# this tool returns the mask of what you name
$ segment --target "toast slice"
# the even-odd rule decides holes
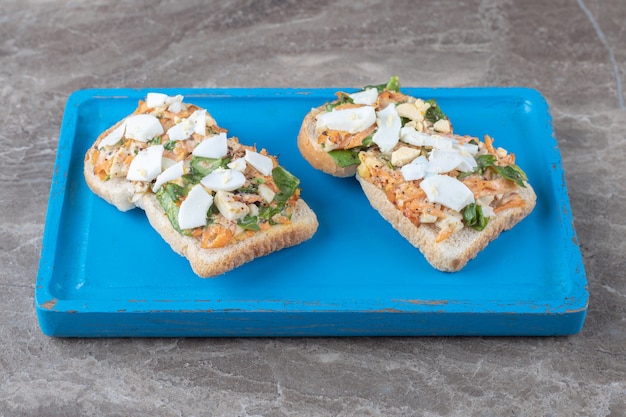
[[[401,93],[398,77],[391,77],[386,84],[367,86],[353,93],[338,92],[336,100],[313,109],[305,115],[298,136],[297,143],[302,156],[315,168],[336,177],[350,177],[355,175],[359,161],[358,156],[359,152],[376,146],[385,147],[389,130],[399,129],[399,126],[387,126],[391,114],[403,118],[407,124],[422,132],[429,133],[452,133],[452,124],[433,99],[425,100]]]
[[[152,226],[175,251],[188,259],[194,272],[204,278],[219,275],[256,258],[303,242],[313,236],[318,226],[317,216],[300,197],[299,180],[278,163],[277,157],[268,154],[264,149],[258,152],[256,147],[241,144],[237,138],[227,136],[225,129],[219,127],[206,109],[183,102],[183,96],[170,97],[159,93],[149,93],[134,112],[101,134],[85,156],[84,173],[86,181],[93,192],[123,211],[138,207],[144,210]]]
[[[360,154],[361,161],[356,177],[370,203],[401,235],[422,252],[428,262],[436,269],[447,272],[459,271],[503,231],[510,229],[531,213],[536,203],[536,195],[522,170],[514,164],[514,156],[501,148],[495,149],[489,136],[484,143],[476,138],[448,135],[447,137],[431,138],[432,142],[419,146],[400,141],[394,152],[412,153],[408,149],[421,152],[411,161],[399,161],[375,148]],[[437,140],[444,149],[436,148]]]
[[[203,278],[218,276],[255,259],[286,248],[297,245],[311,238],[316,231],[318,224],[316,216],[309,206],[301,199],[297,201],[288,223],[278,224],[266,229],[259,231],[244,239],[235,239],[229,244],[222,247],[210,248],[202,248],[202,239],[192,236],[181,234],[173,228],[165,211],[154,194],[144,194],[142,205],[151,225],[170,246],[176,253],[187,258],[194,273]]]

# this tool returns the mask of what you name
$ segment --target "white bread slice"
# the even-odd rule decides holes
[[[301,198],[297,202],[290,223],[275,225],[264,231],[255,232],[254,236],[220,248],[205,249],[200,246],[200,240],[180,234],[173,228],[156,196],[150,192],[143,195],[143,207],[151,225],[171,247],[175,252],[187,258],[194,272],[202,278],[214,277],[229,271],[254,259],[288,247],[297,245],[311,238],[316,231],[318,226],[317,217],[308,205]]]
[[[194,271],[201,277],[206,277],[219,275],[255,258],[302,242],[312,237],[319,225],[316,216],[305,202],[296,196],[290,223],[271,226],[266,230],[255,232],[253,236],[240,241],[241,236],[237,236],[236,243],[231,242],[220,248],[208,249],[202,248],[200,239],[187,236],[178,232],[170,222],[152,189],[153,181],[132,181],[127,179],[128,161],[138,149],[144,149],[152,144],[148,142],[130,140],[119,142],[115,145],[107,144],[100,149],[99,145],[110,133],[124,122],[125,118],[101,134],[85,154],[83,174],[86,182],[94,193],[120,210],[125,211],[138,207],[144,210],[151,224],[176,252],[188,258]],[[147,102],[140,102],[139,106],[131,115],[159,111],[158,118],[165,133],[169,135],[168,128],[174,125],[182,112],[163,108],[147,107]],[[193,149],[206,138],[194,132],[190,138],[176,141],[175,150],[169,152],[179,158],[179,162],[191,163]],[[236,138],[230,138],[228,148],[234,152],[238,151],[240,155],[255,148],[240,144]],[[225,133],[225,129],[219,127],[207,111],[206,116],[207,129]],[[204,110],[194,105],[181,102],[182,110],[190,113],[195,110]],[[295,200],[290,199],[290,204]]]
[[[416,226],[399,210],[388,200],[384,192],[378,187],[362,178],[357,173],[356,177],[370,203],[380,214],[386,220],[406,239],[414,246],[420,250],[427,260],[434,268],[446,272],[455,272],[461,269],[503,231],[511,229],[532,211],[536,203],[536,195],[532,187],[526,182],[526,188],[519,187],[518,192],[526,204],[522,207],[515,207],[503,210],[497,216],[490,218],[488,224],[481,232],[465,227],[438,244],[436,238],[438,231],[435,226],[428,224],[423,224]]]
[[[321,106],[311,110],[305,117],[300,129],[297,142],[299,150],[302,155],[314,168],[336,177],[349,177],[354,176],[358,165],[354,165],[346,167],[340,167],[335,162],[322,147],[318,142],[318,136],[316,130],[316,116],[323,111],[325,106]]]

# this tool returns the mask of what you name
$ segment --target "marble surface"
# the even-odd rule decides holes
[[[0,6],[0,148],[0,334],[0,416],[321,416],[626,416],[626,174],[626,94],[626,4],[622,0],[486,1],[336,1],[119,1],[3,0]],[[390,74],[397,74],[406,86],[525,86],[539,89],[548,100],[568,180],[572,209],[589,281],[590,301],[587,319],[580,334],[556,338],[474,338],[56,339],[43,336],[38,326],[33,297],[51,177],[65,101],[72,91],[84,88],[135,87],[302,87],[361,86],[387,79]]]

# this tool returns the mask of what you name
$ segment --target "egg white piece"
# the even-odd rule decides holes
[[[317,115],[316,130],[321,131],[326,129],[344,131],[348,132],[352,134],[362,131],[376,123],[376,113],[373,107],[369,106],[364,106],[352,108],[335,110]]]
[[[228,168],[242,172],[244,172],[247,166],[247,164],[244,157],[240,158],[238,158],[233,160],[229,163],[227,165]]]
[[[251,151],[246,149],[244,158],[246,162],[250,164],[262,174],[265,176],[267,176],[271,174],[274,167],[272,159],[269,157],[261,154],[257,152]]]
[[[429,156],[428,172],[435,173],[444,173],[449,172],[455,169],[463,162],[463,158],[458,150],[450,149],[451,150],[433,149]]]
[[[204,189],[201,184],[196,184],[189,192],[185,200],[183,200],[180,206],[178,216],[178,224],[181,229],[190,229],[205,226],[207,221],[207,213],[214,200],[213,196]]]
[[[425,177],[427,172],[427,168],[429,163],[426,157],[422,155],[423,156],[419,156],[409,163],[401,167],[401,172],[405,181],[417,180],[421,179]]]
[[[260,184],[258,188],[259,194],[268,204],[272,202],[276,194],[270,187],[265,184]]]
[[[227,191],[219,190],[215,195],[214,202],[220,213],[229,220],[237,220],[242,218],[250,212],[250,208],[247,204],[234,200],[234,194]]]
[[[147,142],[164,133],[163,127],[159,121],[154,115],[148,114],[140,114],[136,115],[130,116],[125,121],[126,130],[125,128],[125,137],[131,139],[143,142]]]
[[[418,131],[411,126],[405,126],[400,129],[400,140],[406,143],[416,146],[421,146],[432,147],[438,149],[451,149],[458,145],[458,142],[454,139],[436,134],[429,134]]]
[[[437,174],[424,178],[420,184],[420,188],[424,190],[429,201],[433,203],[438,203],[451,209],[459,212],[468,205],[475,202],[474,196],[471,190],[464,184],[455,178],[445,175],[441,175]]]
[[[378,97],[378,90],[375,88],[370,88],[363,91],[356,92],[349,95],[355,104],[362,104],[370,106],[374,104]]]
[[[378,112],[376,121],[378,128],[371,140],[378,145],[382,152],[391,152],[400,139],[400,133],[402,126],[400,117],[397,112],[394,104],[390,104],[384,109]]]
[[[161,173],[162,165],[162,158],[164,150],[163,145],[153,145],[139,152],[132,160],[128,170],[127,179],[133,181],[151,181],[157,177]]]
[[[188,118],[193,121],[194,125],[194,133],[202,136],[206,136],[206,116],[207,112],[206,109],[199,109],[193,112]]]
[[[155,192],[165,183],[176,180],[181,177],[184,173],[184,168],[183,161],[180,161],[170,166],[158,175],[152,189]],[[163,160],[167,160],[164,157]]]
[[[112,146],[116,144],[123,138],[126,127],[126,122],[124,121],[107,135],[106,137],[101,140],[98,146],[98,149],[101,149],[106,146]]]
[[[219,168],[209,174],[202,179],[201,183],[207,188],[214,191],[233,191],[244,185],[246,179],[243,173],[236,170]]]
[[[157,108],[157,107],[165,105],[168,97],[166,94],[154,92],[149,92],[146,96],[146,103],[147,107],[152,108]]]
[[[167,133],[170,140],[175,141],[180,141],[188,139],[195,131],[195,125],[194,121],[189,118],[185,118],[175,125],[168,129]]]
[[[228,153],[227,140],[226,133],[223,132],[213,136],[208,137],[197,145],[194,149],[192,153],[195,156],[217,159],[221,158]]]

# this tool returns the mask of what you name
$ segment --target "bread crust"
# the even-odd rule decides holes
[[[202,278],[214,277],[225,273],[254,259],[288,247],[297,245],[311,238],[317,230],[318,220],[311,208],[300,198],[297,202],[290,223],[275,225],[267,230],[256,232],[252,237],[233,243],[221,248],[207,249],[202,248],[198,239],[180,234],[172,226],[154,193],[146,193],[142,199],[142,204],[148,219],[151,225],[171,247],[176,253],[187,258],[195,274]]]
[[[356,177],[370,203],[380,214],[386,220],[406,239],[421,252],[433,267],[443,272],[455,272],[460,270],[503,231],[511,229],[532,211],[536,203],[536,195],[530,184],[526,183],[526,188],[520,187],[518,191],[525,203],[524,207],[517,207],[506,209],[489,219],[487,226],[481,232],[466,227],[452,235],[442,242],[436,243],[437,229],[434,225],[424,224],[416,226],[399,210],[389,201],[383,191],[357,174]]]
[[[321,146],[318,142],[318,136],[316,130],[316,116],[324,110],[324,105],[311,110],[305,117],[301,126],[298,136],[297,142],[299,150],[303,157],[315,168],[336,177],[349,177],[354,176],[358,165],[343,167],[339,167],[335,162]]]

